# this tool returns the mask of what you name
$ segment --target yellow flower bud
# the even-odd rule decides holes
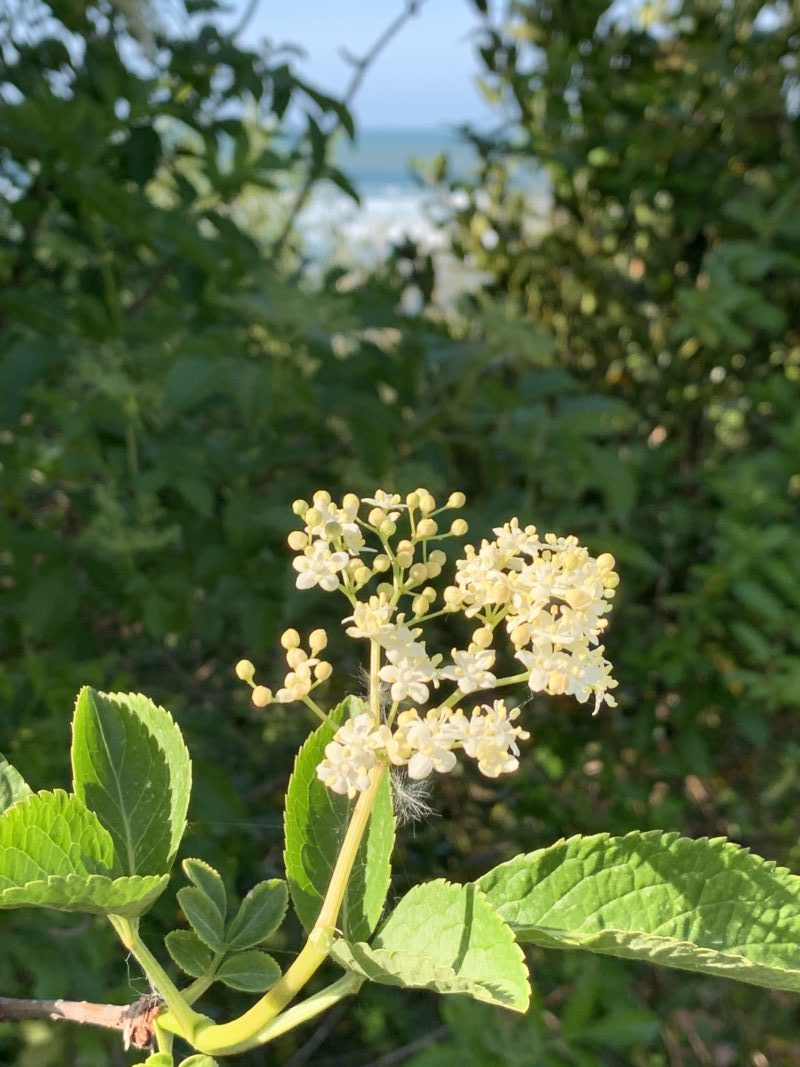
[[[432,586],[428,586],[422,590],[421,595],[425,597],[428,600],[429,604],[433,604],[437,597],[437,593],[436,589]]]
[[[257,707],[264,707],[271,703],[273,699],[272,691],[269,688],[262,685],[258,685],[253,690],[251,695],[252,703]]]
[[[377,554],[373,561],[373,570],[378,573],[383,573],[387,571],[391,568],[391,560],[386,554]]]
[[[322,661],[314,667],[314,676],[318,682],[323,682],[332,676],[332,665],[328,662]]]
[[[436,503],[434,498],[430,492],[423,489],[417,491],[419,495],[419,507],[423,514],[429,514],[436,509]]]
[[[302,499],[296,499],[292,505],[292,510],[294,514],[301,518],[304,518],[309,508],[309,503]]]
[[[241,659],[235,666],[235,675],[241,680],[248,683],[252,683],[255,670],[254,664],[250,661],[246,659]]]
[[[427,566],[427,578],[434,579],[441,575],[442,567],[439,563],[429,562]]]
[[[309,647],[313,655],[315,655],[326,648],[328,643],[327,633],[324,629],[318,628],[311,632],[309,636]]]
[[[409,568],[413,562],[413,552],[407,551],[399,551],[396,556],[398,564],[405,569]]]
[[[465,506],[466,500],[465,494],[462,492],[454,492],[449,496],[446,506],[448,508],[452,508],[459,509]]]
[[[324,508],[331,503],[331,494],[326,490],[318,490],[313,493],[312,499],[315,507]]]
[[[358,586],[362,586],[368,582],[372,576],[372,571],[367,567],[358,561],[355,562],[359,562],[359,566],[355,568],[352,574],[353,579]]]
[[[445,552],[439,549],[430,552],[428,559],[429,563],[438,564],[441,568],[445,563],[447,558]]]
[[[298,647],[294,647],[287,650],[286,661],[289,667],[295,670],[308,659],[307,653],[302,649]]]
[[[382,508],[374,507],[368,512],[368,522],[374,527],[379,528],[381,524],[386,518],[386,513]]]
[[[396,533],[397,527],[395,522],[387,517],[379,524],[379,531],[382,537],[389,539]]]
[[[334,540],[342,536],[342,529],[341,524],[333,520],[325,524],[325,536],[330,540]]]
[[[418,523],[416,532],[419,539],[435,536],[438,531],[438,526],[434,519],[424,518]]]
[[[450,528],[450,533],[451,535],[460,537],[465,535],[468,531],[468,524],[464,519],[460,518],[453,521]]]
[[[356,509],[359,507],[361,502],[359,497],[353,493],[347,493],[343,499],[343,506],[346,510],[351,508]]]
[[[482,627],[475,631],[472,637],[472,643],[479,649],[483,650],[487,649],[491,646],[493,635],[491,628],[487,627]]]
[[[300,637],[296,629],[288,628],[282,635],[280,639],[280,643],[284,649],[289,650],[298,647],[300,644]]]
[[[418,563],[411,566],[409,573],[409,584],[417,585],[427,580],[428,574],[428,567],[424,564]]]
[[[385,582],[379,584],[377,587],[377,591],[378,595],[383,594],[387,599],[391,598],[394,592],[393,584]]]
[[[616,561],[613,555],[609,553],[602,553],[597,559],[597,568],[600,573],[604,573],[613,570]]]
[[[398,553],[401,552],[405,552],[409,551],[413,553],[414,551],[414,545],[412,541],[408,539],[403,539],[397,543],[396,549]]]
[[[421,594],[414,597],[412,601],[412,609],[415,616],[422,616],[426,614],[429,609],[429,600],[423,595]]]
[[[616,572],[612,572],[603,576],[602,580],[605,590],[611,590],[615,589],[619,584],[619,576]]]
[[[406,505],[411,510],[415,510],[419,508],[420,504],[420,497],[418,492],[411,492],[406,497]]]
[[[309,544],[309,539],[306,533],[302,531],[296,530],[290,533],[287,540],[290,548],[294,551],[301,551]]]
[[[311,507],[306,512],[304,517],[307,527],[312,528],[318,525],[322,522],[322,514],[318,509]]]

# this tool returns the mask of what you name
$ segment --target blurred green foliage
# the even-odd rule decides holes
[[[527,773],[489,789],[471,777],[436,783],[432,804],[445,815],[405,836],[398,855],[408,881],[439,874],[470,879],[501,859],[572,832],[656,827],[732,837],[800,869],[796,829],[800,742],[800,559],[795,549],[800,511],[800,205],[796,5],[684,0],[621,13],[606,0],[488,4],[479,45],[482,84],[502,120],[494,133],[466,131],[482,161],[474,184],[452,179],[441,160],[440,183],[468,193],[450,228],[454,250],[485,282],[453,315],[434,304],[436,274],[429,256],[407,244],[368,277],[333,269],[312,284],[297,235],[281,240],[302,176],[348,184],[327,162],[330,128],[353,129],[343,106],[300,80],[281,50],[249,51],[215,25],[215,0],[191,0],[178,20],[110,0],[0,1],[0,494],[1,747],[36,789],[64,779],[70,702],[79,685],[142,690],[177,713],[197,763],[189,852],[201,852],[241,888],[281,872],[280,802],[300,732],[290,711],[253,712],[230,667],[244,653],[268,676],[278,633],[287,625],[338,624],[325,597],[297,597],[284,547],[292,500],[319,487],[368,493],[377,486],[467,491],[475,536],[512,514],[616,553],[623,581],[607,648],[621,682],[619,711],[592,722],[583,708],[531,706]],[[337,1040],[359,1064],[432,1033],[436,1044],[410,1061],[421,1066],[494,1062],[584,1065],[744,1064],[758,1051],[773,1065],[798,1064],[795,1003],[785,996],[555,953],[534,956],[541,1002],[523,1022],[448,1001],[442,1030],[432,1000],[369,991],[339,1023]],[[24,915],[4,921],[0,984],[10,994],[129,1000],[137,986],[106,937],[64,918],[46,923]],[[0,1058],[27,1067],[128,1062],[104,1036],[40,1026],[0,1032]],[[410,280],[430,303],[422,316],[401,315],[397,301]],[[330,1038],[313,1062],[341,1063]],[[286,137],[287,114],[301,117],[302,135]]]

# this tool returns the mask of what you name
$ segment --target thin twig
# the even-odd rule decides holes
[[[450,1034],[449,1026],[443,1025],[423,1036],[366,1064],[365,1067],[390,1067],[429,1047],[439,1043],[442,1039]]]
[[[246,29],[256,12],[260,4],[260,0],[251,0],[237,25],[231,30],[229,36],[233,41]]]
[[[365,54],[360,59],[347,52],[343,53],[353,67],[353,72],[341,101],[345,109],[349,110],[367,72],[379,55],[410,19],[417,15],[426,0],[406,0],[405,7],[379,36]],[[320,174],[320,170],[312,160],[305,178],[300,188],[287,218],[273,246],[272,254],[275,259],[280,255],[294,227],[296,221],[306,204]],[[323,159],[327,158],[327,149],[333,136],[343,127],[341,117],[337,115],[329,129],[323,133],[325,150],[323,154]]]
[[[160,1002],[151,996],[144,996],[131,1005],[98,1004],[84,1001],[50,1000],[31,1000],[0,997],[0,1022],[16,1022],[32,1019],[46,1019],[67,1021],[122,1031],[125,1047],[146,1048],[150,1045],[153,1035],[152,1021],[158,1013]]]
[[[284,1067],[303,1067],[327,1038],[343,1016],[349,1009],[351,1004],[347,1001],[343,1001],[328,1013],[325,1019],[309,1038],[290,1058]]]

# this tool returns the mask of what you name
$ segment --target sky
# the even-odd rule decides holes
[[[362,128],[417,128],[485,121],[490,113],[473,81],[478,68],[470,35],[479,22],[470,0],[425,0],[418,14],[407,22],[370,68],[353,109]],[[404,0],[260,0],[257,11],[240,41],[252,45],[267,37],[274,43],[299,44],[308,55],[299,67],[311,83],[338,96],[343,93],[352,69],[339,54],[341,47],[361,57],[405,6]],[[246,7],[244,0],[235,0],[239,12]]]

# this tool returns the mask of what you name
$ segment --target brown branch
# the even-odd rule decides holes
[[[369,69],[374,63],[379,55],[410,19],[417,14],[426,0],[406,0],[405,7],[379,36],[365,54],[360,59],[345,51],[344,56],[353,67],[353,73],[341,101],[344,108],[349,110]],[[312,162],[297,195],[287,218],[272,248],[272,254],[275,259],[280,255],[294,227],[296,221],[306,204],[319,177],[319,170]],[[325,157],[327,157],[327,149],[333,136],[342,128],[341,118],[337,115],[331,127],[324,133]]]
[[[37,1019],[61,1020],[122,1031],[124,1048],[149,1048],[153,1039],[153,1022],[160,1010],[160,998],[148,995],[129,1005],[97,1004],[83,1001],[51,1000],[31,1000],[0,997],[0,1023]]]

